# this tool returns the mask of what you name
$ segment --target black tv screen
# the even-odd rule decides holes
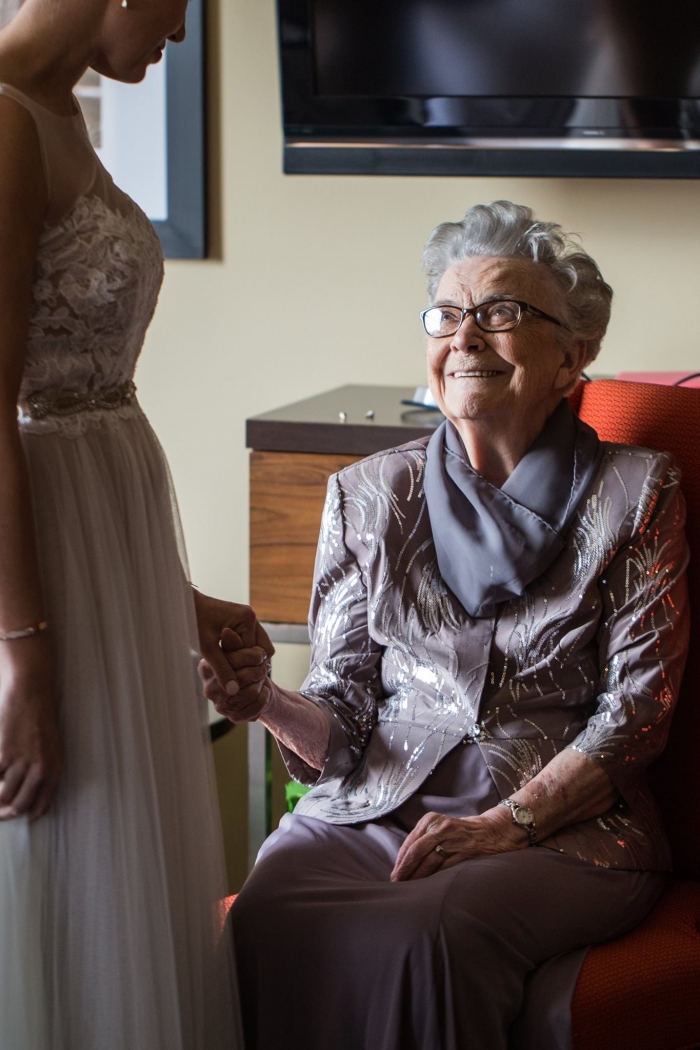
[[[515,0],[278,0],[285,132],[285,170],[453,174],[602,175],[700,177],[700,0]]]

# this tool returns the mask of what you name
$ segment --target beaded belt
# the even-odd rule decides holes
[[[48,417],[67,417],[86,412],[118,409],[133,403],[136,398],[136,386],[131,380],[119,385],[91,392],[53,391],[49,390],[36,392],[19,404],[23,413],[33,420],[42,420]]]

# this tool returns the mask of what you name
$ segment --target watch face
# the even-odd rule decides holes
[[[520,825],[526,826],[534,823],[534,818],[532,810],[528,807],[520,806],[514,812],[515,821]]]

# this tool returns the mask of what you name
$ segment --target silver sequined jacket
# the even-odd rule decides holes
[[[494,619],[471,619],[444,585],[438,570],[422,483],[426,440],[366,458],[330,478],[319,543],[311,612],[312,662],[302,692],[322,708],[331,725],[331,744],[321,775],[283,747],[283,755],[293,777],[315,787],[298,803],[297,812],[342,825],[380,819],[404,803],[452,748],[469,738],[478,745],[502,798],[519,789],[565,747],[573,748],[601,763],[620,793],[620,801],[603,816],[567,826],[544,841],[543,845],[607,867],[663,871],[669,867],[669,853],[657,809],[646,786],[645,767],[663,750],[681,678],[688,641],[684,508],[677,469],[671,456],[628,446],[606,444],[600,470],[567,534],[565,550],[521,598],[502,604]]]

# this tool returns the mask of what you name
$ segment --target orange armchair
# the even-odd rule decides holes
[[[596,947],[588,953],[574,995],[572,1010],[574,1050],[689,1050],[700,1047],[700,761],[700,494],[700,390],[601,380],[585,384],[576,393],[579,414],[603,439],[673,452],[683,473],[682,486],[688,509],[687,533],[690,550],[689,582],[692,625],[689,657],[667,748],[650,772],[651,783],[662,810],[674,857],[675,874],[652,913],[635,930],[621,938]]]

